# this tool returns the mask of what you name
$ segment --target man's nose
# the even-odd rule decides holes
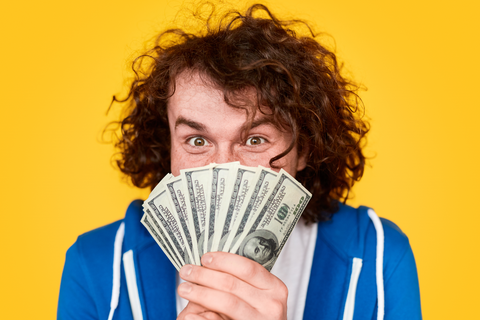
[[[235,154],[230,148],[226,148],[222,149],[219,148],[216,153],[214,157],[213,162],[219,164],[231,162],[238,161],[238,157]]]

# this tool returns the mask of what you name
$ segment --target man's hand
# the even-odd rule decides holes
[[[178,315],[177,320],[206,320],[204,319],[211,320],[226,320],[227,318],[226,317],[222,317],[216,313],[208,310],[205,308],[192,302],[189,302],[183,311]]]
[[[247,258],[234,254],[222,252],[211,252],[205,254],[202,258],[203,267],[191,265],[184,266],[180,271],[181,278],[187,281],[178,287],[178,292],[181,297],[190,301],[188,305],[178,318],[193,319],[246,319],[250,320],[259,319],[286,319],[287,311],[287,301],[288,291],[283,282],[269,272],[261,265]]]

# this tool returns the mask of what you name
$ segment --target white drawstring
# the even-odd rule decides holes
[[[120,271],[122,251],[122,246],[125,230],[125,226],[123,221],[119,227],[116,234],[114,244],[113,274],[112,297],[111,295],[110,312],[107,320],[112,320],[114,312],[118,305],[120,292],[120,278],[121,274]]]
[[[383,268],[384,241],[384,232],[382,224],[379,218],[376,214],[372,209],[368,209],[368,214],[373,223],[376,230],[377,239],[376,256],[376,275],[377,293],[378,307],[377,316],[377,320],[383,320],[384,316],[385,303],[384,296]]]
[[[352,320],[353,318],[355,306],[355,302],[356,290],[363,263],[362,259],[354,257],[352,263],[352,271],[350,279],[350,282],[347,294],[343,317],[343,320]]]
[[[133,256],[133,251],[129,250],[123,254],[124,269],[125,273],[126,280],[130,303],[134,320],[143,320],[143,316],[141,306],[136,279],[136,274],[134,261]]]

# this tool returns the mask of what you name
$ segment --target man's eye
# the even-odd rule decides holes
[[[207,145],[208,143],[204,138],[200,137],[193,137],[188,140],[188,142],[191,146],[200,147]]]
[[[264,139],[260,137],[251,137],[247,139],[246,144],[247,145],[253,146],[263,144],[261,143],[265,143],[265,139]]]

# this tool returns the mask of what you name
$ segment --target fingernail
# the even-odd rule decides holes
[[[204,265],[209,264],[212,262],[213,258],[210,254],[205,254],[204,256],[203,254],[202,261],[202,262]]]
[[[191,274],[192,270],[193,269],[191,265],[185,265],[185,267],[184,265],[180,271],[180,275],[183,276],[187,277],[188,276]]]
[[[186,294],[190,293],[192,289],[192,287],[190,283],[189,283],[186,282],[179,285],[178,290],[179,295]]]

